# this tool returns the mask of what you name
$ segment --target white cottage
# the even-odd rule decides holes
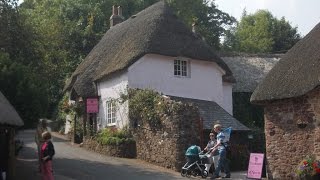
[[[235,81],[229,68],[198,35],[194,33],[181,21],[176,16],[165,2],[160,1],[135,15],[123,22],[120,8],[113,7],[113,14],[110,19],[111,21],[111,27],[100,41],[89,54],[72,75],[69,82],[65,85],[65,90],[71,92],[73,98],[81,97],[83,99],[93,97],[99,98],[99,111],[97,115],[99,128],[114,126],[121,128],[128,123],[128,104],[117,104],[111,99],[116,99],[129,88],[133,88],[152,89],[166,95],[175,97],[184,98],[189,102],[195,100],[201,106],[209,103],[212,111],[208,113],[205,109],[201,110],[205,122],[204,127],[210,129],[215,121],[230,126],[234,126],[234,130],[247,130],[249,129],[232,117],[232,85]],[[210,116],[206,115],[207,112]]]

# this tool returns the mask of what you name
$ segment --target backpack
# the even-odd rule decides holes
[[[221,131],[223,132],[225,136],[224,141],[224,143],[228,143],[230,141],[231,131],[232,133],[232,129],[233,128],[229,127]]]
[[[221,131],[224,133],[225,137],[224,142],[222,143],[223,145],[226,149],[227,157],[230,157],[231,155],[230,143],[229,143],[232,130],[232,128],[231,127],[227,128]]]

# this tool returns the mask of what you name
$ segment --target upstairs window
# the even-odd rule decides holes
[[[188,61],[184,60],[174,60],[174,75],[180,77],[188,77],[188,69],[189,71],[188,65]]]
[[[116,106],[114,101],[107,101],[106,104],[106,115],[107,125],[115,125],[116,123]]]

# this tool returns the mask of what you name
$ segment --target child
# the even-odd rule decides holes
[[[41,170],[42,180],[54,180],[53,174],[52,163],[52,159],[55,153],[54,147],[51,141],[51,133],[47,131],[46,131],[42,133],[42,137],[44,141],[44,142],[41,147],[41,159],[42,161],[41,166]]]

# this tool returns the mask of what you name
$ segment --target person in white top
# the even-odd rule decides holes
[[[209,135],[210,139],[208,142],[207,146],[204,149],[204,151],[210,151],[214,146],[217,142],[216,143],[216,138],[214,133],[212,131]],[[213,159],[208,161],[211,162],[215,162],[215,160],[219,157],[215,156],[217,157],[211,155],[210,153],[208,156],[208,158],[212,158]],[[205,168],[206,166],[205,170],[209,173],[210,168],[212,164],[213,163],[208,163],[210,164],[205,164]]]

